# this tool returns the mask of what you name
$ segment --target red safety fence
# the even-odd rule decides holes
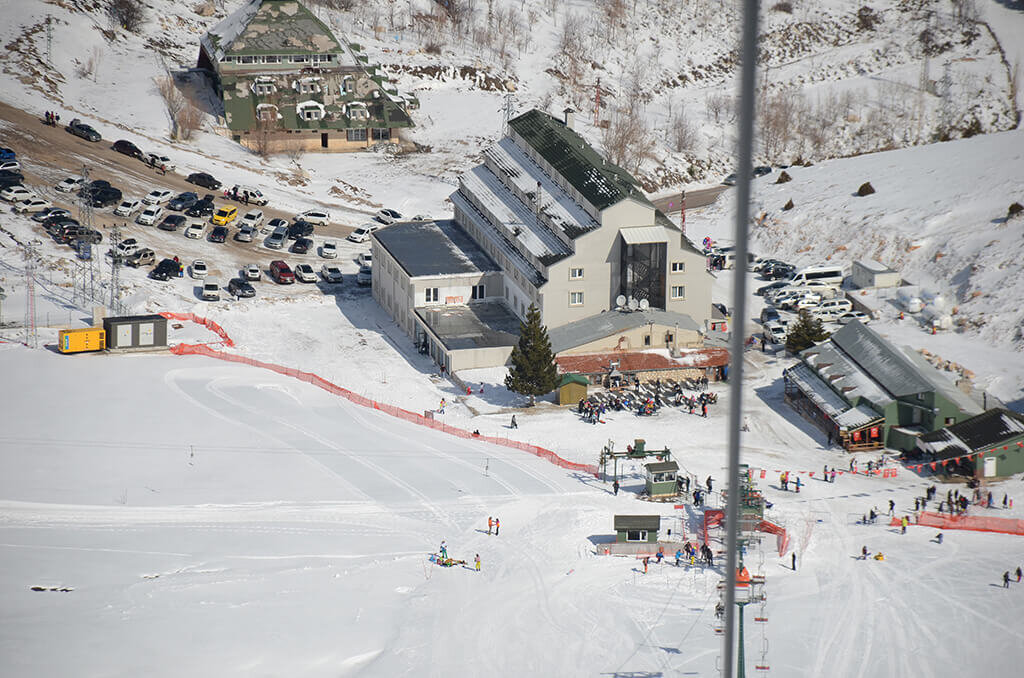
[[[183,314],[168,312],[161,312],[160,315],[168,319],[191,321],[204,326],[211,330],[220,337],[224,346],[233,347],[234,343],[224,329],[216,323],[206,318],[200,317],[190,313]]]
[[[316,374],[219,351],[204,344],[176,344],[169,350],[176,355],[199,355],[262,368],[309,383],[328,392],[345,398],[355,404],[373,409],[403,420],[462,438],[474,439],[527,452],[568,470],[584,472],[598,477],[598,469],[596,465],[571,462],[560,457],[551,450],[527,443],[508,439],[474,434],[470,432],[395,406],[375,401],[329,382]],[[219,334],[224,331],[215,324],[200,318],[186,317],[192,314],[166,314],[178,319],[191,320],[204,324]]]
[[[849,470],[835,469],[836,474],[840,476],[845,475],[856,475],[873,476],[887,478],[894,478],[898,477],[898,468],[892,467],[890,468],[873,468],[869,470],[865,468],[859,468],[855,470]],[[752,479],[758,477],[762,479],[766,478],[768,473],[779,474],[785,473],[794,474],[805,474],[809,477],[822,476],[823,472],[816,471],[798,470],[774,469],[772,470],[755,467],[748,469],[748,476]]]
[[[949,530],[966,530],[1020,535],[1024,535],[1024,520],[1017,519],[970,515],[953,516],[928,511],[920,513],[917,517],[916,525]],[[893,518],[890,525],[898,527],[901,523],[901,518]]]
[[[784,555],[788,549],[790,539],[786,530],[780,526],[765,520],[761,520],[754,528],[758,531],[774,534],[777,536],[777,546],[780,557]],[[708,529],[720,526],[725,519],[725,511],[720,509],[705,509],[702,529],[704,544],[708,543]]]

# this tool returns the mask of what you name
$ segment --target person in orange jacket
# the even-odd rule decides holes
[[[496,517],[494,519],[495,531],[495,535],[496,537],[499,533],[500,529],[500,519]]]

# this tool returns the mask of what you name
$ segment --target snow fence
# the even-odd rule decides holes
[[[345,398],[355,404],[373,409],[403,420],[462,438],[474,439],[527,452],[568,470],[583,472],[598,477],[597,465],[582,464],[565,460],[552,451],[532,444],[507,439],[474,434],[470,432],[395,406],[375,401],[332,383],[315,374],[220,351],[203,344],[176,344],[170,348],[171,353],[178,355],[199,355],[262,368],[309,383],[328,392]],[[233,346],[230,339],[216,323],[187,314],[168,314],[164,317],[192,321],[205,325],[224,339],[226,345]]]
[[[953,516],[932,512],[922,512],[917,516],[916,525],[949,530],[964,530],[1001,533],[1006,534],[1024,535],[1024,520],[984,516],[966,515]],[[900,526],[900,520],[897,516],[889,523],[894,526]]]
[[[205,326],[221,338],[221,342],[224,346],[233,347],[234,343],[224,329],[218,324],[206,318],[189,313],[181,314],[182,313],[162,312],[158,315],[168,319],[190,321]]]
[[[790,540],[787,531],[782,527],[763,519],[753,526],[754,530],[776,535],[778,552],[780,557],[784,555],[788,549]],[[704,543],[708,544],[708,529],[720,527],[725,520],[725,511],[721,509],[705,509],[704,514],[703,527],[702,525]]]

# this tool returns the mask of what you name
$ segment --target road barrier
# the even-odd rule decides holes
[[[925,526],[948,530],[966,530],[1020,535],[1024,535],[1024,520],[1018,519],[971,515],[959,515],[953,516],[928,511],[918,514],[915,524],[919,526]],[[895,516],[889,524],[893,526],[900,526],[900,518]]]

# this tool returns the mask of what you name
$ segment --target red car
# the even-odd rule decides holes
[[[270,265],[270,276],[279,284],[290,284],[295,282],[295,275],[286,262],[279,260],[273,260]]]

